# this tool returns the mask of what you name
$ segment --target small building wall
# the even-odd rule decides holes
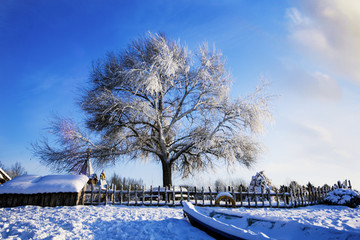
[[[33,205],[45,207],[66,206],[84,205],[85,198],[84,195],[85,191],[85,187],[79,192],[68,192],[48,193],[26,194],[11,194],[7,193],[3,194],[0,194],[0,207],[14,207],[28,205]]]

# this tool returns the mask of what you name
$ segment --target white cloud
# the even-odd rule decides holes
[[[331,76],[320,71],[312,72],[306,70],[301,68],[296,63],[292,63],[288,60],[286,60],[286,66],[284,69],[282,74],[284,74],[283,83],[286,88],[286,92],[290,90],[292,94],[295,94],[304,99],[305,98],[311,100],[319,100],[325,102],[335,102],[341,100],[343,96],[343,90],[339,85],[337,80]]]
[[[297,8],[290,8],[286,10],[286,16],[290,19],[292,24],[296,25],[309,24],[309,19],[305,17],[299,12]]]
[[[319,142],[323,143],[330,144],[333,142],[333,136],[330,130],[329,130],[323,126],[317,125],[313,123],[307,123],[303,122],[298,124],[299,129],[299,133],[300,133],[306,137],[305,141],[309,141],[310,140],[314,142]]]
[[[300,8],[292,8],[287,10],[286,14],[290,22],[290,31],[289,38],[300,47],[300,51],[305,53],[313,60],[321,61],[328,69],[342,76],[349,78],[353,82],[360,84],[360,46],[359,42],[360,36],[360,1],[356,0],[348,0],[344,1],[338,0],[321,0],[317,1],[307,0],[302,2]]]
[[[311,74],[313,78],[313,85],[314,83],[313,94],[317,97],[319,97],[323,99],[340,99],[342,95],[342,91],[338,84],[336,80],[328,75],[320,72],[316,72],[312,74]]]

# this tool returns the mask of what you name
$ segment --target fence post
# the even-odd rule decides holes
[[[264,201],[265,203],[264,198],[264,189],[262,185],[261,187],[261,193],[262,203],[262,207],[264,207]]]
[[[101,185],[99,185],[98,198],[98,205],[100,205],[101,197]]]
[[[228,202],[226,197],[225,200],[225,207],[228,207]],[[224,185],[224,192],[227,192],[227,189]],[[229,189],[229,186],[228,187]]]
[[[268,199],[270,207],[271,209],[272,207],[271,194],[270,189],[271,188],[267,188],[268,194]]]
[[[320,200],[320,196],[321,198],[320,193],[320,187],[318,187],[317,190],[317,204],[319,204]]]
[[[114,183],[114,187],[113,198],[113,206],[115,204],[116,200],[116,186]]]
[[[190,196],[189,198],[190,192],[189,187],[187,190],[187,202],[191,201],[190,200]]]
[[[210,201],[210,207],[212,207],[212,193],[210,185],[209,187]]]
[[[307,204],[310,205],[311,203],[311,189],[308,189],[306,192],[307,200]]]
[[[249,191],[250,187],[248,187],[247,196],[248,202],[248,206],[250,209],[250,192]]]
[[[173,206],[175,206],[175,186],[171,187],[173,188]]]
[[[128,190],[128,206],[130,206],[130,197],[131,185],[129,185]]]
[[[158,186],[158,206],[160,206],[160,196],[161,198],[160,193],[160,186]]]
[[[195,197],[194,195],[195,199],[195,206],[197,206],[197,187],[196,186],[194,187],[195,193]]]
[[[254,195],[253,193],[255,202],[255,208],[257,208],[257,200],[256,191],[256,187],[254,187]]]
[[[114,191],[114,184],[111,184],[109,191],[109,200],[108,198],[109,204],[111,204],[113,203]]]
[[[152,190],[153,188],[151,184],[150,189],[150,206],[152,206]]]
[[[297,206],[300,206],[300,191],[298,187],[296,190],[296,202]]]
[[[294,207],[294,200],[292,188],[290,188],[289,192],[290,190],[290,199],[291,207]]]
[[[204,187],[202,187],[202,201],[203,199],[202,203],[203,207],[205,204],[204,191]]]
[[[165,196],[164,194],[165,198],[165,205],[169,204],[168,203],[168,196],[167,192],[168,186],[165,186],[165,194],[164,192]]]
[[[142,190],[142,205],[145,205],[145,185],[143,185]]]
[[[275,189],[276,197],[277,204],[277,208],[279,208],[279,200],[278,189]]]
[[[236,197],[234,190],[233,186],[232,188],[231,186],[232,193],[235,203],[235,205],[232,207],[236,207]]]
[[[180,202],[184,201],[183,200],[183,195],[182,186],[180,186]]]
[[[107,205],[109,190],[108,192],[109,188],[107,184],[105,192],[105,205]]]
[[[123,202],[123,186],[121,183],[120,188],[120,206]]]
[[[135,197],[134,195],[135,199],[135,206],[137,206],[137,187],[138,187],[136,183],[135,186]]]
[[[286,204],[283,204],[287,207],[289,204],[289,197],[287,193],[288,193],[289,189],[286,187],[285,191],[283,193],[284,203]]]
[[[90,200],[90,204],[93,205],[93,194],[94,186],[95,185],[91,184],[91,191]]]
[[[241,185],[239,190],[240,190],[239,194],[240,192],[239,198],[240,196],[240,207],[243,207],[243,203],[242,194],[242,190],[243,190]]]

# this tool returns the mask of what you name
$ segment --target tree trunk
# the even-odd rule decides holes
[[[162,161],[162,165],[163,179],[163,187],[168,187],[172,186],[172,177],[171,164],[166,161]]]

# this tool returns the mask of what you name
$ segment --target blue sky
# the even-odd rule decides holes
[[[197,182],[207,185],[222,177],[226,181],[241,178],[249,182],[251,176],[262,169],[276,185],[285,184],[294,179],[303,185],[310,181],[317,185],[332,184],[339,180],[350,179],[356,187],[360,187],[359,169],[360,143],[360,49],[358,42],[360,35],[360,5],[358,1],[312,0],[297,1],[97,1],[2,0],[0,4],[0,161],[8,166],[19,160],[30,174],[43,175],[53,173],[32,156],[29,145],[47,134],[46,128],[54,114],[81,119],[83,114],[75,103],[81,86],[85,86],[92,62],[102,57],[109,51],[123,49],[134,39],[147,32],[164,32],[173,39],[178,39],[194,53],[199,43],[206,41],[223,52],[233,80],[231,92],[233,97],[250,93],[262,77],[272,83],[271,91],[279,96],[273,104],[275,122],[268,127],[266,134],[260,138],[266,146],[266,150],[255,167],[249,170],[239,167],[230,173],[222,167],[215,173],[211,172],[183,180],[175,176],[174,184]],[[161,166],[151,163],[118,164],[114,167],[107,167],[108,176],[115,172],[124,177],[143,178],[145,183],[155,185],[161,184]]]

